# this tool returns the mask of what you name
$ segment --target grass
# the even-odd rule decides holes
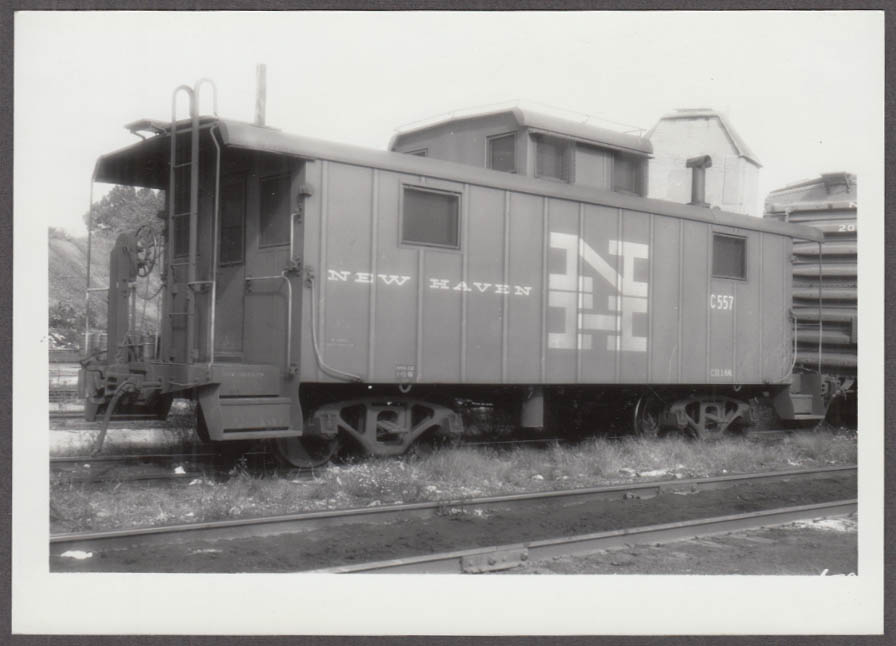
[[[148,485],[113,483],[90,485],[66,482],[54,475],[51,485],[53,531],[81,531],[215,520],[397,503],[449,500],[530,491],[584,487],[654,479],[691,478],[740,473],[854,464],[856,460],[856,437],[829,432],[796,433],[774,443],[760,443],[738,438],[700,443],[676,438],[659,441],[590,439],[579,444],[505,450],[483,447],[443,449],[426,456],[371,460],[325,468],[310,479],[298,479],[289,473],[258,478],[237,467],[227,482],[199,479],[187,487],[180,483]]]

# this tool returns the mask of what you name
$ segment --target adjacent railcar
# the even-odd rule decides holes
[[[765,218],[815,227],[824,234],[823,244],[803,242],[794,245],[793,266],[793,315],[797,322],[795,369],[800,372],[819,372],[827,376],[826,396],[834,400],[832,414],[833,420],[854,424],[856,418],[858,357],[857,284],[857,242],[858,238],[857,179],[853,173],[831,172],[814,179],[798,182],[771,192],[765,201]]]
[[[190,121],[130,123],[130,130],[152,136],[97,161],[95,180],[167,190],[169,202],[158,243],[148,234],[121,236],[111,257],[107,357],[88,363],[83,376],[89,418],[143,410],[165,415],[173,396],[197,399],[199,434],[208,441],[273,439],[282,458],[298,467],[321,464],[346,440],[372,455],[399,454],[424,436],[460,434],[464,422],[455,405],[461,400],[500,402],[525,427],[600,425],[602,403],[626,402],[635,428],[650,435],[671,428],[701,436],[749,423],[748,398],[767,394],[785,419],[817,418],[824,413],[815,391],[792,392],[791,256],[794,240],[821,241],[815,229],[567,183],[401,153],[370,150],[286,134],[268,127],[199,116],[194,102]],[[148,344],[133,330],[134,285],[160,246],[163,282],[161,342]]]

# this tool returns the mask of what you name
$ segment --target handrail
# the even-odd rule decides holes
[[[172,116],[170,134],[170,153],[168,199],[169,203],[168,224],[168,240],[166,246],[166,262],[172,260],[174,256],[175,235],[174,228],[175,200],[175,181],[177,157],[177,137],[178,133],[176,123],[177,96],[182,91],[186,93],[189,99],[192,113],[194,90],[186,85],[180,85],[172,92]],[[170,333],[163,335],[165,341],[163,351],[163,357],[168,356],[170,341]],[[169,303],[165,310],[170,309],[171,300],[167,289],[164,299]],[[188,342],[186,362],[190,362],[191,349]],[[173,283],[174,275],[174,264],[169,267]],[[190,324],[188,320],[187,325],[189,331]],[[181,265],[190,263],[178,263]],[[187,299],[191,298],[188,293]]]
[[[208,365],[210,370],[215,358],[215,333],[216,311],[216,296],[219,241],[218,237],[220,213],[220,181],[221,159],[221,148],[214,133],[215,125],[210,130],[210,137],[216,148],[216,164],[212,240],[212,263],[211,272],[212,276],[211,283],[212,287],[209,308],[209,347],[208,354],[209,358]],[[213,83],[209,81],[215,91],[214,98],[215,105],[214,110],[217,117],[217,92]],[[201,83],[207,79],[200,79],[196,85],[197,93]]]
[[[89,195],[89,203],[87,227],[88,231],[86,271],[85,300],[85,320],[84,343],[83,351],[86,356],[89,348],[90,320],[90,294],[92,290],[90,285],[91,273],[92,225],[93,227],[93,194],[96,175],[95,167],[91,177]]]
[[[189,100],[190,126],[190,168],[189,229],[188,272],[188,284],[196,281],[198,246],[198,192],[199,122],[198,107],[196,99],[201,82],[197,82],[195,89],[185,85],[180,85],[173,91],[172,100],[169,189],[169,234],[173,248],[174,238],[173,221],[175,214],[176,174],[177,162],[177,96],[181,91],[186,92]],[[186,293],[188,317],[186,328],[186,363],[190,365],[193,361],[196,331],[195,327],[196,313],[196,296],[191,290]]]
[[[310,298],[308,299],[312,346],[313,351],[320,370],[333,377],[354,382],[359,382],[363,381],[360,376],[334,368],[325,363],[323,359],[318,341],[315,309],[316,295],[314,273],[306,269],[306,283],[310,291]]]
[[[213,113],[215,117],[218,117],[217,87],[213,80],[203,77],[198,80],[194,85],[193,92],[198,103],[198,101],[200,94],[200,90],[203,84],[207,84],[211,86],[213,93]]]
[[[819,321],[818,357],[818,371],[821,375],[822,365],[822,349],[823,327],[823,317],[821,314],[823,307],[823,243],[819,240],[818,245],[819,254],[818,259],[818,276],[819,280],[818,291]]]

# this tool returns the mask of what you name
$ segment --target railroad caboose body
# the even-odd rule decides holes
[[[524,426],[600,424],[599,401],[629,401],[636,426],[645,433],[674,427],[694,433],[720,431],[748,421],[747,397],[767,393],[787,418],[816,417],[823,412],[814,393],[790,393],[792,359],[791,256],[793,239],[817,242],[821,235],[813,229],[601,189],[402,153],[376,151],[285,134],[272,128],[195,115],[189,122],[136,122],[130,129],[155,133],[139,143],[99,159],[95,180],[167,190],[170,208],[164,213],[163,304],[159,344],[152,346],[136,338],[126,304],[141,263],[140,240],[122,240],[112,255],[108,359],[87,366],[88,416],[146,409],[165,414],[173,395],[197,399],[200,433],[210,441],[274,438],[283,458],[305,467],[328,459],[342,437],[373,454],[399,454],[424,435],[460,433],[464,423],[455,406],[459,399],[502,401]]]

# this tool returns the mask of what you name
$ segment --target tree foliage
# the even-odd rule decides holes
[[[107,282],[108,252],[118,235],[123,232],[135,232],[141,225],[149,223],[160,233],[162,225],[156,214],[165,207],[165,193],[151,189],[117,185],[100,200],[94,203],[93,212],[93,286]],[[78,347],[82,340],[85,324],[85,310],[83,290],[80,286],[84,280],[84,259],[71,255],[81,253],[76,246],[62,247],[49,261],[49,281],[59,288],[49,304],[49,330],[54,342],[71,347]],[[156,329],[158,325],[153,304],[146,308],[141,298],[138,302],[136,326],[142,329]],[[106,304],[99,296],[92,300],[90,311],[90,329],[103,329],[106,325]],[[137,292],[139,296],[157,291],[159,283],[159,264],[146,285],[142,278]],[[75,240],[63,230],[50,227],[48,233],[49,240],[60,239]],[[90,213],[84,213],[83,220],[89,224]],[[78,286],[73,288],[73,277],[77,277]],[[102,245],[97,237],[104,239]]]
[[[48,234],[50,239],[54,239],[71,240],[72,236],[64,229],[50,226],[52,227],[48,227]]]
[[[49,331],[59,345],[70,347],[79,347],[84,330],[84,307],[74,305],[60,301],[49,306],[48,317],[48,325]],[[97,324],[96,311],[91,311],[91,326],[95,328]]]
[[[104,231],[114,235],[126,231],[134,231],[144,224],[151,224],[158,230],[161,224],[156,214],[165,208],[165,198],[163,192],[147,188],[137,188],[130,186],[116,185],[100,201],[94,204],[93,213],[93,231]],[[90,212],[84,214],[84,221],[90,226]]]

